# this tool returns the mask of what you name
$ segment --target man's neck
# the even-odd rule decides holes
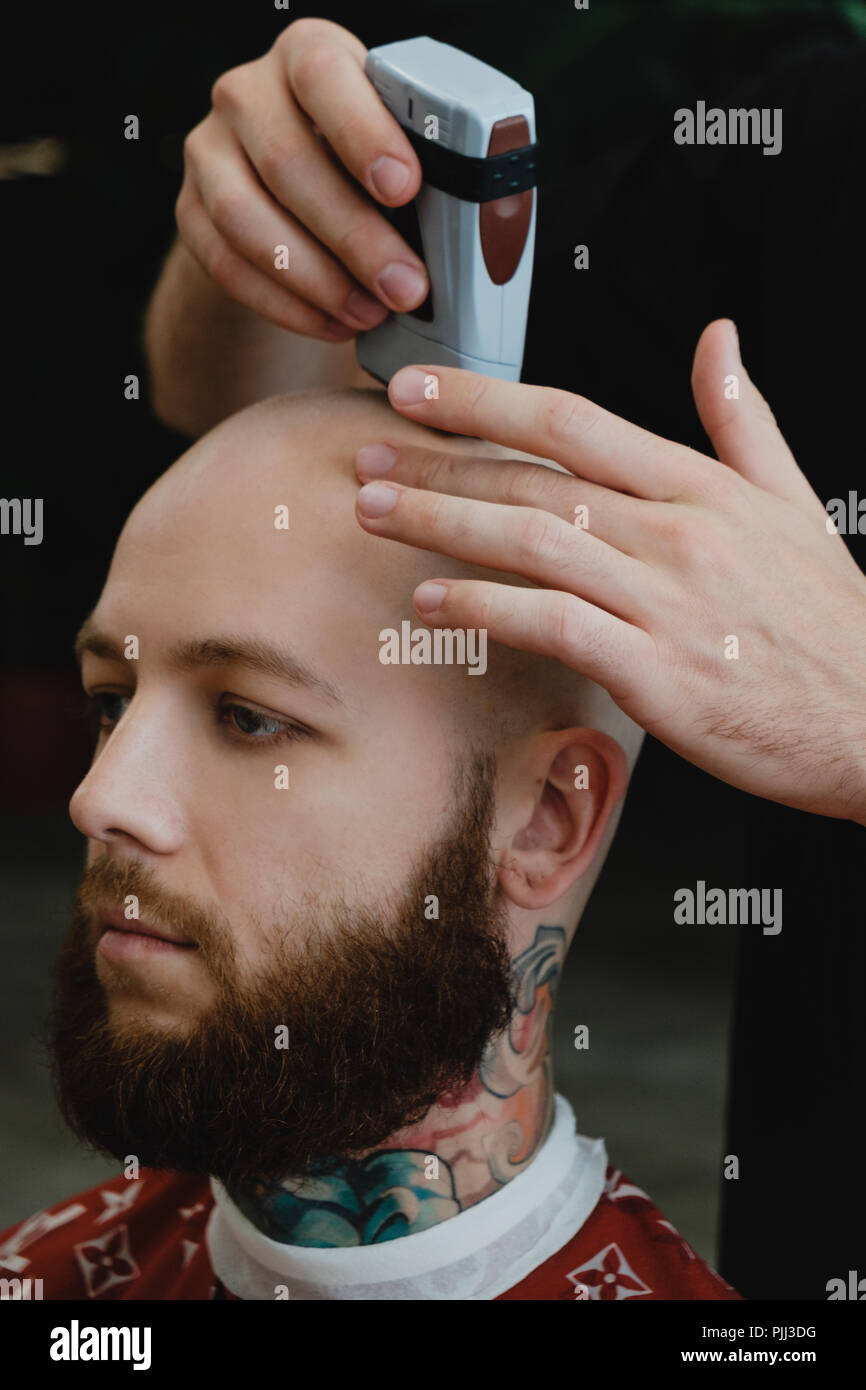
[[[507,1031],[488,1049],[470,1084],[455,1096],[444,1098],[418,1123],[395,1134],[367,1156],[346,1161],[328,1175],[228,1188],[233,1201],[264,1234],[283,1243],[314,1247],[335,1247],[374,1244],[424,1230],[464,1211],[500,1189],[529,1166],[546,1139],[553,1123],[552,1011],[567,944],[563,927],[538,925],[532,944],[514,958],[513,969],[517,987],[517,1007]]]

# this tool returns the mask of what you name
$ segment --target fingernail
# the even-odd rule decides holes
[[[447,592],[446,586],[435,582],[426,582],[421,584],[414,594],[414,602],[417,609],[422,612],[427,613],[433,612],[441,606]]]
[[[412,367],[402,369],[395,374],[389,385],[389,394],[393,403],[400,405],[410,405],[419,403],[427,399],[427,380],[432,374],[426,373],[416,368]],[[434,376],[433,381],[439,382]],[[437,393],[431,392],[431,397]]]
[[[733,342],[734,348],[739,359],[740,356],[740,350],[738,329],[736,324],[734,321],[730,321],[730,331]]]
[[[356,469],[361,475],[371,478],[381,477],[390,471],[396,460],[396,450],[384,444],[372,444],[363,447],[359,450],[356,459]]]
[[[383,517],[391,512],[397,501],[397,490],[393,487],[386,484],[373,482],[366,485],[360,489],[358,496],[358,503],[359,509],[363,515],[372,519]]]
[[[390,156],[382,155],[370,167],[370,180],[376,192],[383,198],[390,199],[398,197],[405,187],[411,171],[406,164]]]
[[[387,308],[378,300],[372,296],[359,291],[353,291],[349,296],[346,302],[346,314],[363,323],[372,326],[381,322],[387,315]]]
[[[394,262],[385,267],[375,281],[376,288],[383,296],[398,305],[414,306],[426,291],[427,283],[425,275],[415,267],[399,262]]]

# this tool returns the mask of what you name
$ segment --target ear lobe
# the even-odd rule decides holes
[[[499,871],[500,884],[506,896],[517,906],[531,910],[550,906],[568,891],[592,863],[611,816],[625,792],[628,780],[627,760],[621,746],[601,730],[573,729],[543,736],[539,743],[538,757],[529,761],[528,771],[534,774],[534,795],[530,818],[518,829],[503,854]],[[542,793],[535,789],[543,776]]]

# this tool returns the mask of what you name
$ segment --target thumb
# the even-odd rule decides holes
[[[770,407],[752,382],[741,360],[736,326],[728,318],[711,322],[704,330],[696,347],[691,380],[693,393],[699,416],[720,460],[759,487],[799,504],[808,500],[811,506],[818,499],[798,466],[779,429]]]

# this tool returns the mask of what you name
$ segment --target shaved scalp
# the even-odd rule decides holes
[[[191,482],[206,473],[212,489],[238,482],[238,474],[270,470],[291,491],[301,486],[305,498],[320,497],[323,506],[333,504],[333,524],[345,528],[345,543],[356,546],[372,569],[393,566],[393,579],[409,605],[413,586],[434,575],[490,579],[513,586],[535,587],[522,577],[474,566],[362,532],[352,509],[359,485],[354,459],[360,446],[384,438],[452,455],[518,458],[565,473],[558,464],[482,440],[436,430],[404,418],[393,409],[383,389],[319,388],[271,396],[230,416],[194,444],[152,487],[139,506],[166,487]],[[460,681],[460,695],[451,708],[457,745],[469,745],[478,753],[495,752],[498,744],[534,730],[580,726],[601,729],[622,745],[631,769],[639,753],[644,733],[598,685],[552,659],[499,645],[482,681]],[[332,534],[333,543],[340,546],[342,537]]]

